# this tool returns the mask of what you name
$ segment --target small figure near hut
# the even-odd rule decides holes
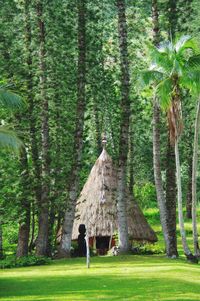
[[[86,228],[84,224],[80,224],[78,230],[80,234],[78,236],[78,256],[81,257],[85,257],[86,255],[86,243],[85,239],[86,233]]]

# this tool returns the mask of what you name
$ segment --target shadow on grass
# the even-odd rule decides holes
[[[199,283],[193,283],[190,281],[178,279],[168,279],[165,274],[152,276],[152,274],[147,275],[145,274],[138,277],[133,274],[129,275],[123,274],[120,276],[106,275],[106,270],[104,275],[70,276],[72,275],[64,276],[38,277],[2,278],[0,284],[0,300],[20,300],[26,301],[31,300],[40,301],[38,300],[49,301],[53,300],[56,301],[64,300],[71,301],[107,300],[117,300],[121,301],[126,300],[134,301],[145,300],[163,300],[167,301],[180,300],[195,301],[200,300],[200,287]]]

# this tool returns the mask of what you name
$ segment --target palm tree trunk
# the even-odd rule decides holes
[[[28,254],[29,235],[30,231],[30,201],[29,197],[30,193],[29,190],[30,184],[30,180],[28,168],[27,153],[26,155],[25,149],[21,155],[20,162],[21,168],[21,184],[22,194],[20,202],[21,207],[20,210],[21,214],[19,230],[18,236],[18,240],[16,256],[19,257],[27,256]]]
[[[50,168],[49,145],[49,108],[48,101],[46,93],[46,70],[45,57],[46,53],[45,46],[45,28],[42,2],[38,1],[37,6],[38,27],[39,31],[39,58],[40,80],[40,93],[42,101],[42,110],[41,114],[42,130],[41,128],[42,136],[42,185],[41,200],[39,206],[39,216],[38,235],[36,243],[36,255],[43,256],[47,255],[48,239],[48,226],[49,204],[49,184]]]
[[[168,133],[168,143],[167,147],[166,166],[166,200],[167,220],[167,224],[169,236],[169,252],[175,256],[178,256],[177,245],[176,224],[176,192],[177,194],[176,185],[176,172],[175,155],[174,148],[170,143],[170,133]]]
[[[197,220],[196,203],[196,189],[197,183],[196,185],[197,180],[197,176],[198,156],[198,140],[199,136],[200,120],[200,101],[198,101],[196,116],[195,125],[194,144],[193,155],[192,174],[192,217],[193,235],[194,251],[194,255],[199,257],[200,256],[200,252],[198,240]]]
[[[86,0],[78,0],[78,68],[77,91],[77,103],[76,122],[76,126],[74,148],[74,162],[71,174],[71,180],[69,192],[69,199],[67,203],[68,207],[65,213],[63,226],[62,229],[62,237],[59,251],[58,256],[63,257],[70,256],[71,243],[73,223],[75,216],[75,211],[76,201],[78,196],[79,190],[79,175],[81,168],[81,163],[83,143],[83,129],[84,123],[85,101],[85,96],[86,66],[86,20],[85,16],[86,12]]]
[[[191,259],[193,256],[191,252],[187,243],[186,237],[186,233],[185,231],[183,213],[182,198],[182,194],[181,177],[181,173],[180,162],[178,144],[178,140],[176,137],[175,142],[175,149],[176,167],[176,176],[178,195],[178,210],[179,224],[181,237],[182,241],[183,249],[185,254],[188,259]]]
[[[157,200],[160,214],[160,218],[165,242],[166,253],[167,257],[173,257],[173,258],[178,256],[177,247],[176,230],[176,192],[174,197],[169,199],[169,192],[165,195],[162,178],[161,167],[160,148],[161,150],[160,139],[160,109],[158,105],[157,99],[155,97],[154,101],[153,112],[153,152],[154,172],[154,176],[157,196]],[[157,0],[152,0],[152,11],[153,33],[153,40],[155,47],[159,44],[160,37],[159,28],[159,18],[158,5]],[[167,175],[167,179],[171,181],[170,174],[170,169],[168,169]],[[175,166],[171,173],[174,177],[172,179],[175,183],[175,171],[173,174],[173,170],[175,170]],[[167,187],[170,188],[170,181],[167,181],[168,183]],[[168,188],[168,192],[171,190]],[[175,200],[175,201],[171,202],[171,200]],[[172,204],[172,208],[170,207]],[[175,186],[171,185],[173,187]],[[171,191],[174,192],[174,190]]]
[[[125,0],[117,0],[118,18],[118,25],[119,43],[120,57],[121,79],[121,121],[120,132],[119,151],[118,174],[118,185],[117,198],[118,220],[119,238],[119,242],[120,252],[124,253],[128,251],[130,246],[129,245],[128,228],[127,221],[126,198],[126,180],[127,164],[129,127],[130,109],[130,95],[129,97],[130,89],[129,67],[128,58],[127,35],[126,8],[125,7]]]
[[[160,110],[157,102],[155,98],[154,102],[153,115],[153,152],[154,172],[155,184],[156,188],[157,198],[160,215],[161,224],[163,232],[166,250],[167,257],[171,257],[173,258],[178,256],[177,249],[172,247],[173,245],[171,242],[170,231],[168,222],[168,218],[167,209],[164,190],[163,187],[161,169],[160,148]]]

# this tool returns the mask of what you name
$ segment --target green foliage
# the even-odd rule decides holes
[[[10,130],[7,128],[0,126],[0,147],[7,148],[5,149],[12,150],[18,152],[23,146],[23,142],[18,138],[15,132]]]
[[[135,184],[134,187],[134,195],[136,199],[142,208],[155,208],[157,205],[156,196],[156,192],[155,185],[150,182],[146,182],[148,183],[140,184]]]
[[[1,260],[0,263],[0,269],[14,268],[19,267],[36,266],[45,265],[50,263],[50,259],[46,257],[40,256],[42,257],[37,257],[32,255],[24,257],[18,258],[17,258],[14,256],[7,256],[6,259]]]
[[[193,93],[197,93],[200,89],[200,62],[199,55],[200,49],[199,45],[198,40],[187,35],[188,36],[183,36],[175,42],[167,41],[160,43],[159,47],[154,47],[150,46],[150,52],[151,64],[148,71],[144,71],[141,75],[141,84],[148,86],[153,83],[155,86],[155,93],[159,98],[161,106],[166,112],[171,105],[171,101],[174,90],[175,80],[177,80],[176,85],[180,85],[184,88],[190,89]]]
[[[18,95],[9,90],[8,90],[7,86],[0,85],[0,108],[6,108],[12,110],[21,108],[26,104],[22,101],[24,100]]]
[[[145,243],[147,244],[142,244],[134,243],[132,249],[133,254],[138,255],[149,255],[160,254],[164,254],[165,252],[164,248],[161,247],[157,244],[151,244]]]

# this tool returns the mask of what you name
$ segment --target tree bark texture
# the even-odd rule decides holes
[[[186,202],[186,216],[188,219],[192,219],[192,173],[193,167],[192,169],[193,156],[191,155],[189,155],[188,166],[189,164],[188,169],[188,180]]]
[[[36,216],[35,209],[35,204],[33,199],[31,206],[31,232],[30,239],[29,248],[29,252],[32,252],[34,248],[35,240],[34,242],[35,238],[35,214]]]
[[[3,232],[2,221],[0,217],[0,259],[3,259],[4,256],[3,251]]]
[[[194,255],[200,257],[200,252],[198,238],[197,219],[197,209],[196,211],[197,203],[197,199],[196,195],[197,187],[197,177],[198,157],[198,144],[199,138],[200,118],[200,101],[198,101],[197,108],[195,124],[195,133],[194,137],[193,154],[192,174],[192,217],[193,235],[194,251]]]
[[[96,144],[98,156],[99,156],[102,150],[101,137],[101,129],[99,117],[99,109],[97,100],[94,94],[93,99],[93,109],[95,125],[95,132]]]
[[[180,162],[178,144],[178,140],[176,137],[175,142],[175,149],[176,167],[176,176],[178,195],[178,209],[179,223],[180,231],[182,242],[184,252],[187,258],[190,258],[192,254],[187,243],[186,236],[186,234],[184,224],[183,210],[182,201],[182,192],[181,177],[181,173]]]
[[[178,255],[177,246],[176,223],[176,197],[177,193],[176,182],[176,166],[175,159],[174,146],[171,145],[170,140],[170,131],[168,131],[167,143],[166,162],[166,200],[167,218],[167,222],[168,226],[171,252]],[[170,40],[175,38],[175,36],[177,29],[178,20],[177,1],[175,0],[168,0],[168,15],[169,27],[169,31],[168,35]]]
[[[30,0],[26,0],[24,4],[24,13],[25,35],[25,47],[26,67],[27,91],[28,105],[29,125],[30,139],[31,149],[31,153],[33,164],[33,169],[34,179],[32,184],[33,186],[37,203],[40,204],[41,200],[41,169],[39,157],[37,133],[36,124],[36,118],[34,110],[35,103],[33,93],[33,79],[32,60],[33,54],[31,49],[31,45],[32,37],[31,31],[30,8],[31,2]]]
[[[38,21],[39,43],[39,59],[40,81],[40,93],[42,105],[41,112],[41,122],[42,126],[41,130],[42,136],[42,185],[41,198],[39,206],[38,229],[38,235],[36,243],[36,256],[43,256],[47,255],[48,239],[48,226],[49,204],[49,186],[50,167],[49,144],[49,108],[48,99],[46,93],[46,70],[45,57],[46,53],[45,46],[45,25],[44,20],[43,7],[42,2],[39,1],[36,8],[37,12]]]
[[[177,0],[168,0],[167,9],[168,13],[169,31],[168,35],[170,40],[175,38],[176,32],[177,32],[178,20],[177,2]]]
[[[163,185],[161,169],[161,160],[160,151],[161,147],[160,138],[160,110],[157,99],[155,97],[154,101],[153,112],[153,152],[154,172],[154,176],[157,196],[157,200],[160,214],[160,218],[164,237],[167,257],[177,257],[178,255],[177,249],[176,228],[176,202],[171,202],[174,198],[169,198],[170,194],[169,193],[165,196]],[[159,18],[158,5],[157,0],[152,0],[152,12],[153,34],[153,41],[155,46],[158,46],[160,38],[159,27]],[[175,182],[175,166],[173,166],[174,168],[172,171],[172,180],[174,184]],[[167,179],[170,180],[170,170],[171,169],[167,168]],[[169,192],[171,186],[168,180],[167,188]],[[171,190],[171,196],[173,192],[174,194],[174,190]],[[176,201],[176,190],[175,192],[175,199]],[[172,149],[170,146],[170,150]]]
[[[167,156],[166,157],[166,198],[167,220],[167,225],[169,233],[169,235],[170,253],[178,255],[177,246],[176,224],[176,192],[177,194],[176,187],[176,168],[175,157],[174,148],[170,143],[170,134],[168,134]]]
[[[125,4],[125,0],[117,0],[118,20],[118,28],[119,44],[120,58],[121,80],[121,122],[120,129],[119,150],[118,173],[118,185],[117,198],[118,220],[119,242],[120,252],[124,253],[129,250],[129,242],[127,221],[126,200],[126,192],[125,194],[126,186],[127,160],[128,152],[129,125],[130,111],[130,87],[129,66],[128,57],[127,32],[126,9]]]
[[[153,115],[153,153],[154,171],[155,185],[156,187],[157,199],[160,215],[161,224],[163,232],[166,250],[166,253],[168,257],[177,257],[177,250],[171,247],[171,243],[169,226],[168,219],[167,208],[164,190],[163,187],[161,169],[160,148],[160,110],[157,102],[155,98],[154,102]]]
[[[65,257],[70,255],[71,242],[73,223],[75,216],[75,211],[76,201],[78,196],[79,190],[79,175],[81,168],[81,164],[83,144],[83,138],[84,116],[86,102],[85,99],[85,93],[86,71],[86,0],[78,0],[78,65],[77,88],[77,103],[76,122],[76,126],[74,142],[74,162],[73,167],[71,173],[71,179],[69,191],[69,199],[67,204],[67,208],[65,213],[63,226],[62,229],[62,235],[59,253],[59,257]]]
[[[133,128],[132,123],[133,125],[133,118],[130,118],[130,123],[129,128],[130,126],[129,133],[129,191],[133,196],[134,190],[133,192],[134,184],[134,135]]]
[[[20,167],[21,173],[20,177],[22,193],[20,200],[20,211],[21,215],[19,225],[18,241],[17,248],[16,256],[19,257],[27,256],[28,254],[29,237],[30,229],[30,208],[31,210],[30,203],[30,194],[29,190],[30,186],[30,180],[28,166],[27,155],[25,150],[21,153],[20,158]]]

